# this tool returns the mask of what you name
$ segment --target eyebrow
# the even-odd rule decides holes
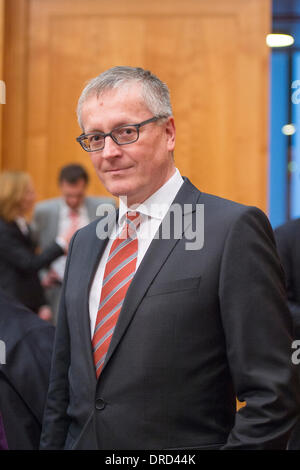
[[[99,130],[100,129],[93,129],[87,132],[84,132],[83,135],[87,134],[98,133],[104,134],[104,132]]]
[[[135,122],[121,121],[120,122],[120,123],[111,128],[111,131],[117,128],[128,125],[133,125],[137,124]],[[100,133],[105,134],[105,132],[100,130],[99,131],[99,127],[98,129],[93,129],[88,132],[84,132],[83,135],[85,134],[96,133]]]

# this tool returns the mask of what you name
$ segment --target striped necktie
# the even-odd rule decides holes
[[[73,234],[80,228],[79,223],[79,213],[78,211],[74,209],[70,209],[69,212],[69,217],[70,221],[69,232]]]
[[[92,341],[94,361],[97,379],[101,372],[113,333],[119,316],[126,293],[135,273],[138,250],[138,243],[136,230],[140,223],[140,216],[138,212],[126,213],[126,223],[120,235],[113,241],[107,261],[104,274],[99,307],[97,315],[94,333]]]

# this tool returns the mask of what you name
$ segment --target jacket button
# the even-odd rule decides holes
[[[106,404],[104,400],[100,398],[98,399],[96,399],[96,405],[95,405],[97,410],[103,410],[105,408]]]

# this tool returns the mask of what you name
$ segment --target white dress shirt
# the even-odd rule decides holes
[[[128,208],[126,204],[126,198],[120,196],[119,214],[118,223],[113,232],[114,236],[110,237],[102,256],[94,277],[90,291],[89,302],[89,306],[91,333],[92,338],[97,317],[98,307],[100,302],[101,288],[107,259],[113,242],[122,230],[125,223],[125,218],[127,211],[132,210],[139,212],[141,216],[141,222],[137,230],[138,248],[138,252],[136,270],[140,264],[163,219],[168,211],[174,199],[183,183],[183,180],[177,167],[175,172],[168,181],[145,201],[140,205]]]
[[[56,243],[63,247],[63,238],[68,232],[71,226],[72,222],[70,215],[70,207],[62,199],[59,212],[58,229],[57,234]],[[65,268],[66,260],[66,256],[61,256],[54,261],[51,265],[51,267],[56,273],[61,281],[63,280]],[[89,219],[88,214],[86,207],[83,205],[78,208],[78,225],[77,230],[83,227],[89,223]]]
[[[27,236],[29,234],[29,230],[28,225],[25,218],[20,216],[18,217],[16,217],[15,222],[20,230],[23,234],[23,235]]]

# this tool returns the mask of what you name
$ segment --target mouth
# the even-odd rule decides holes
[[[106,169],[106,173],[115,174],[127,171],[131,169],[133,167],[127,167],[125,168],[119,168],[107,170]]]

